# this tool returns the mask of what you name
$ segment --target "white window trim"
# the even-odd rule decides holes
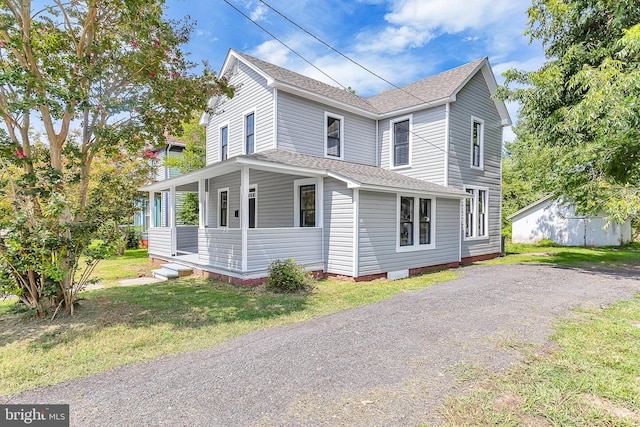
[[[340,115],[324,111],[324,157],[327,158],[343,160],[344,158],[344,121],[344,117]],[[328,142],[327,127],[327,122],[329,117],[334,118],[340,120],[340,146],[339,150],[340,152],[340,156],[329,155],[327,151]]]
[[[485,124],[484,120],[474,116],[471,116],[471,123],[470,146],[470,168],[478,170],[484,170],[484,134]],[[475,123],[480,123],[480,132],[479,139],[480,153],[479,166],[475,166],[473,163],[473,128]]]
[[[396,216],[395,226],[396,230],[396,252],[410,252],[436,249],[436,211],[437,197],[423,194],[397,193]],[[404,197],[410,197],[414,198],[414,235],[414,245],[400,246],[400,218],[401,198]],[[419,244],[419,210],[420,208],[419,199],[431,199],[431,244]]]
[[[254,138],[254,154],[257,150],[257,119],[256,108],[243,112],[243,125],[242,123],[243,128],[242,151],[243,155],[250,154],[252,153],[247,153],[246,141],[247,135],[246,118],[253,113],[254,117],[254,134],[253,132]]]
[[[249,190],[252,188],[255,188],[255,198],[254,196],[255,202],[255,226],[256,230],[258,227],[258,184],[249,185]],[[248,190],[247,194],[250,194],[250,190],[249,192]]]
[[[311,185],[315,185],[316,199],[315,203],[316,211],[316,221],[315,228],[321,227],[319,217],[321,214],[320,208],[321,206],[321,189],[320,178],[307,178],[301,179],[294,180],[294,227],[300,227],[300,201],[299,190],[301,186]]]
[[[390,120],[390,134],[389,161],[390,169],[394,170],[411,168],[412,164],[413,133],[413,114],[409,115],[400,117]],[[409,120],[409,131],[408,164],[404,165],[397,166],[394,164],[395,144],[395,139],[394,124],[400,122],[407,121],[405,120]]]
[[[489,240],[490,236],[489,230],[490,194],[489,188],[485,187],[468,186],[464,186],[464,191],[470,190],[474,190],[472,201],[473,199],[473,215],[475,219],[472,229],[472,236],[468,237],[466,235],[466,205],[468,198],[464,199],[463,224],[462,234],[465,241]],[[486,207],[485,224],[486,236],[477,236],[477,218],[479,217],[477,200],[479,195],[479,191],[486,191]]]
[[[229,228],[229,223],[230,201],[230,196],[229,187],[224,188],[219,188],[218,191],[217,205],[216,214],[217,218],[216,219],[216,223],[218,228]],[[227,203],[226,222],[226,226],[221,225],[220,217],[221,205],[220,207],[221,197],[221,193],[227,191]]]
[[[222,129],[226,127],[227,129],[227,160],[230,156],[229,155],[229,140],[230,136],[229,131],[229,121],[222,123],[218,126],[218,159],[219,161],[223,161],[222,156]]]

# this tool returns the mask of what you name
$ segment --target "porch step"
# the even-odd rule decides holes
[[[179,277],[188,276],[192,274],[193,272],[193,268],[186,266],[178,264],[172,263],[168,263],[170,264],[162,264],[161,266],[162,268],[171,270],[177,272],[179,275]]]
[[[162,264],[160,269],[155,269],[151,271],[153,276],[161,280],[166,280],[177,279],[175,278],[191,275],[194,270],[190,267],[172,263],[167,264]]]

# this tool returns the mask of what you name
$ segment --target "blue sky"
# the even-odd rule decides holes
[[[502,83],[501,73],[510,68],[533,70],[543,65],[544,53],[539,43],[530,44],[523,32],[527,27],[527,11],[531,0],[358,0],[347,2],[335,0],[264,0],[269,4],[295,22],[348,56],[396,85],[406,84],[485,56],[489,58],[498,82]],[[208,60],[213,70],[219,70],[230,47],[328,83],[335,84],[221,0],[167,0],[166,16],[177,19],[188,15],[197,21],[190,43],[186,47],[194,61]],[[234,5],[341,84],[352,87],[360,96],[370,96],[390,88],[388,84],[346,60],[288,22],[257,0],[228,0]],[[512,118],[516,120],[517,105],[508,105]],[[512,141],[513,135],[507,129],[504,139]]]

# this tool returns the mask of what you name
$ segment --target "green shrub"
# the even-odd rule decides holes
[[[305,270],[304,266],[297,265],[292,258],[287,260],[275,260],[269,264],[269,276],[266,286],[268,290],[280,293],[291,293],[303,291],[309,291],[313,289],[313,276]]]

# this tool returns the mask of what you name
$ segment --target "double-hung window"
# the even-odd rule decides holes
[[[316,194],[316,186],[312,184],[310,185],[302,185],[299,187],[300,213],[300,217],[299,221],[300,227],[315,227],[316,221],[316,208],[315,204]]]
[[[480,119],[476,118],[472,118],[472,126],[471,149],[471,167],[476,168],[482,169],[484,160],[483,156],[484,142],[484,122]]]
[[[392,161],[392,167],[410,166],[411,136],[410,138],[411,126],[411,118],[404,118],[391,122],[391,143],[392,151],[391,155]]]
[[[255,148],[255,113],[251,112],[245,116],[245,154],[250,154],[254,152]]]
[[[228,225],[229,210],[228,207],[228,193],[229,193],[228,189],[218,189],[219,198],[218,196],[219,202],[219,227],[227,227]]]
[[[466,239],[483,238],[488,238],[488,190],[480,188],[467,188],[466,191],[469,195],[465,200],[465,222],[464,226]]]
[[[428,249],[434,247],[434,234],[433,230],[434,224],[433,216],[434,200],[430,198],[407,196],[401,195],[398,199],[398,246],[399,250],[407,250]]]
[[[326,126],[325,139],[325,156],[341,159],[343,158],[343,117],[341,116],[328,113],[325,113],[325,122]]]
[[[227,160],[228,156],[228,126],[225,126],[220,129],[220,139],[221,145],[220,143],[221,161]]]

